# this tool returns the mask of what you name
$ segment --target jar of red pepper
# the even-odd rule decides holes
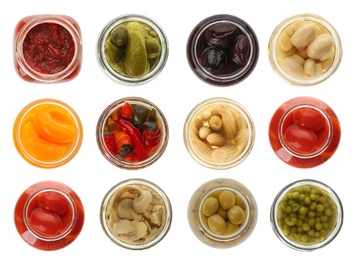
[[[126,169],[138,169],[146,167],[152,164],[159,159],[165,150],[168,142],[169,133],[167,121],[162,111],[154,104],[150,101],[137,97],[127,97],[115,101],[108,106],[102,113],[98,121],[96,132],[97,143],[102,154],[109,162],[118,167]]]
[[[76,77],[80,71],[82,58],[82,46],[81,31],[79,25],[73,18],[63,15],[51,15],[44,14],[25,17],[19,21],[15,28],[13,45],[14,51],[14,63],[17,74],[26,81],[36,83],[55,83],[68,81]]]

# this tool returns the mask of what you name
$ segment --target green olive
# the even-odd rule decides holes
[[[234,193],[228,190],[223,190],[219,195],[219,202],[221,207],[225,210],[226,210],[234,206],[235,204],[235,197]]]
[[[227,226],[226,222],[220,215],[216,214],[214,214],[208,218],[208,226],[209,228],[213,233],[221,235],[222,234],[226,231]]]
[[[244,210],[240,207],[236,205],[235,205],[227,211],[227,215],[230,222],[235,225],[239,225],[243,223],[246,219],[246,216]]]
[[[122,47],[126,45],[128,41],[129,36],[127,28],[122,25],[119,25],[112,30],[111,35],[111,40],[110,38],[111,43],[120,47]]]
[[[212,197],[207,197],[203,203],[202,208],[202,213],[208,217],[216,213],[219,207],[219,204],[217,199]]]

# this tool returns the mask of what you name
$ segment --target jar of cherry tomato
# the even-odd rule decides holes
[[[248,156],[252,150],[255,139],[255,127],[252,118],[247,109],[237,102],[227,98],[215,97],[203,101],[196,105],[187,116],[184,126],[184,142],[187,149],[192,158],[202,165],[209,168],[222,170],[234,167],[243,162]]]
[[[342,45],[341,40],[337,31],[326,19],[317,15],[308,13],[302,14],[294,15],[283,20],[275,29],[272,33],[269,42],[269,57],[273,70],[284,80],[293,85],[306,86],[310,86],[318,84],[324,81],[334,74],[342,60]]]
[[[167,61],[169,49],[167,37],[161,26],[150,18],[137,14],[127,14],[115,18],[108,23],[103,29],[99,37],[97,44],[97,56],[99,64],[106,75],[116,82],[128,85],[135,85],[145,83],[155,78],[163,69]]]
[[[80,71],[82,59],[82,47],[81,30],[78,24],[73,18],[63,15],[50,15],[44,14],[29,16],[24,18],[19,21],[15,28],[13,45],[14,51],[14,63],[17,74],[26,81],[36,83],[56,83],[69,81],[76,77]]]
[[[276,196],[272,204],[271,209],[270,216],[272,228],[279,239],[286,245],[293,249],[301,251],[311,251],[322,248],[331,243],[339,233],[343,225],[343,219],[344,215],[342,202],[334,190],[329,186],[319,181],[310,179],[302,179],[289,184],[282,188]]]
[[[195,74],[202,80],[207,83],[217,86],[227,86],[239,83],[248,77],[254,69],[257,63],[259,55],[259,46],[257,37],[250,25],[240,18],[226,14],[220,14],[206,18],[197,24],[190,34],[187,43],[186,52],[189,65]]]
[[[148,100],[137,97],[127,97],[115,101],[108,106],[102,113],[97,123],[96,136],[98,146],[102,154],[109,162],[118,167],[125,169],[140,169],[151,165],[161,157],[165,150],[168,143],[169,134],[168,123],[163,113],[155,104]]]
[[[241,183],[233,179],[221,178],[208,181],[200,186],[193,194],[189,202],[187,214],[190,227],[193,233],[200,241],[209,246],[217,248],[230,248],[239,245],[248,239],[252,233],[256,225],[258,216],[258,210],[256,201],[253,195],[249,189]]]
[[[269,137],[271,146],[278,157],[288,164],[300,168],[308,168],[317,166],[327,161],[335,152],[339,144],[341,133],[340,124],[338,118],[329,105],[322,101],[312,97],[304,97],[292,98],[279,107],[274,114],[270,122],[269,129]]]
[[[53,168],[61,166],[72,160],[79,150],[81,146],[83,137],[83,129],[81,121],[78,115],[72,107],[62,101],[54,99],[47,98],[34,101],[25,106],[19,113],[14,123],[13,130],[13,138],[15,146],[20,155],[28,162],[33,165],[42,168]]]
[[[54,181],[42,181],[34,184],[27,188],[20,196],[16,204],[14,214],[14,219],[16,228],[21,237],[29,244],[37,249],[49,251],[53,250],[57,250],[65,247],[72,243],[80,234],[84,221],[84,209],[81,201],[77,194],[69,187],[62,183]]]
[[[124,248],[134,250],[139,250],[148,249],[154,246],[162,240],[167,234],[170,229],[172,218],[172,209],[170,201],[165,192],[156,184],[144,179],[128,179],[116,184],[108,191],[103,200],[101,207],[100,218],[102,227],[107,236],[116,244]]]

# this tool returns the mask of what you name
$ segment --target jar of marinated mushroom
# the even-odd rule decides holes
[[[189,153],[197,162],[206,167],[216,169],[226,169],[231,168],[239,164],[247,158],[251,151],[255,140],[255,130],[252,118],[246,109],[242,105],[231,99],[219,97],[215,97],[202,101],[192,109],[186,119],[184,127],[184,139],[185,145]]]
[[[108,23],[103,29],[99,37],[97,44],[97,57],[100,65],[106,75],[115,81],[127,85],[135,85],[144,83],[149,81],[156,77],[162,70],[167,62],[169,50],[167,37],[160,25],[150,18],[137,14],[127,14],[115,18]]]
[[[329,186],[319,181],[310,179],[303,179],[291,183],[282,188],[275,198],[272,205],[270,215],[272,227],[276,235],[284,244],[293,249],[300,251],[311,251],[324,247],[334,240],[339,233],[343,224],[343,207],[340,199],[334,190]]]
[[[209,246],[219,248],[230,248],[238,245],[245,241],[250,236],[254,229],[257,221],[258,213],[257,204],[253,195],[249,189],[241,183],[233,179],[221,178],[217,178],[209,181],[201,185],[193,194],[190,200],[187,213],[190,227],[193,233],[200,241]]]
[[[272,33],[269,42],[269,57],[272,67],[280,77],[292,85],[307,86],[315,85],[324,81],[330,77],[338,68],[342,58],[342,47],[341,40],[337,31],[326,19],[317,15],[308,13],[304,14],[300,14],[289,17],[282,21],[275,29]]]
[[[169,198],[163,190],[155,184],[147,180],[141,179],[128,179],[115,185],[108,191],[103,200],[101,207],[100,217],[102,226],[106,234],[114,243],[127,249],[138,250],[147,249],[155,245],[163,239],[170,229],[172,218],[172,210]]]

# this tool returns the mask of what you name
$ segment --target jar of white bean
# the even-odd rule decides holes
[[[209,246],[217,248],[230,248],[238,245],[245,241],[252,233],[256,225],[258,215],[257,204],[253,195],[249,189],[241,183],[235,180],[226,178],[217,178],[209,181],[201,185],[192,195],[189,204],[187,213],[190,227],[193,233],[200,241]]]
[[[318,84],[326,80],[337,70],[342,58],[342,44],[338,33],[332,25],[322,17],[312,14],[298,14],[290,17],[281,22],[275,29],[272,34],[269,41],[269,56],[270,62],[273,68],[281,78],[293,85],[306,86],[310,86]]]

